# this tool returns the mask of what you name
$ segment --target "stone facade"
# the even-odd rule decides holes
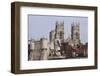
[[[75,46],[80,44],[80,24],[78,23],[73,22],[71,25],[71,38],[74,43]]]
[[[87,48],[88,50],[87,46],[88,47],[87,45],[88,43],[84,45],[81,43],[80,38],[80,23],[76,22],[73,22],[71,25],[71,35],[65,39],[64,36],[65,36],[64,33],[64,23],[63,21],[61,22],[62,21],[58,22],[58,20],[55,24],[55,26],[54,30],[51,30],[49,34],[49,42],[47,38],[40,38],[40,40],[35,40],[33,39],[29,40],[29,41],[28,47],[29,46],[28,50],[29,48],[28,53],[29,55],[28,60],[47,60],[58,59],[67,58],[65,59],[69,58],[82,57],[87,57]]]
[[[51,51],[51,55],[59,55],[57,56],[61,55],[59,51],[57,51],[62,49],[60,49],[61,43],[65,42],[64,41],[64,22],[62,21],[63,22],[58,22],[58,20],[55,24],[55,30],[52,30],[50,33],[50,37],[49,35],[50,39],[51,47],[50,46]]]
[[[62,21],[63,22],[58,22],[57,20],[56,24],[55,33],[55,39],[60,39],[61,42],[64,42],[64,22]]]
[[[45,38],[40,38],[42,39],[35,41],[37,40],[31,40],[30,45],[30,51],[29,60],[47,60],[48,54],[49,54],[48,45],[48,40]]]
[[[53,30],[50,32],[49,39],[50,37],[50,42],[54,41],[55,39],[55,30]]]
[[[49,50],[50,52],[49,48],[48,41],[46,38],[41,38],[40,42],[41,40],[41,55],[40,60],[47,60],[49,55]]]

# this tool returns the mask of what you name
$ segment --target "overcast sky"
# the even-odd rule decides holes
[[[28,37],[29,41],[31,38],[36,39],[40,39],[41,37],[45,37],[49,39],[49,33],[50,31],[55,29],[55,25],[56,21],[64,21],[64,32],[66,36],[67,37],[71,35],[71,24],[74,22],[79,22],[80,24],[80,37],[82,42],[87,42],[88,40],[88,18],[86,17],[80,17],[66,16],[50,16],[36,15],[29,15],[28,18],[29,19],[28,22],[29,20],[28,25]]]

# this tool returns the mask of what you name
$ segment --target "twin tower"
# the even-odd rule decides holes
[[[67,30],[64,30],[64,21],[60,21],[59,23],[57,20],[55,26],[56,24],[55,29],[56,30],[52,30],[50,33],[50,37],[48,38],[50,38],[50,42],[54,41],[55,39],[59,39],[61,42],[62,44],[66,39],[64,37],[64,32]],[[75,44],[76,45],[80,43],[80,23],[76,22],[73,22],[71,25],[71,39]]]

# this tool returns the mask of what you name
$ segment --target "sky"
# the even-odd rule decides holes
[[[88,17],[84,17],[72,16],[54,16],[40,15],[29,15],[28,18],[28,40],[30,40],[32,38],[36,40],[38,40],[42,37],[45,37],[49,39],[49,33],[50,31],[55,29],[55,25],[56,21],[64,21],[64,32],[66,37],[71,36],[71,24],[74,22],[79,22],[80,24],[80,36],[81,42],[86,43],[88,40]]]

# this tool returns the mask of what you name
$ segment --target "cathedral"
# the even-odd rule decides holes
[[[85,45],[82,44],[80,38],[80,23],[78,22],[73,22],[71,25],[71,33],[70,37],[66,38],[64,38],[65,36],[64,25],[64,21],[56,21],[55,24],[55,28],[49,32],[49,40],[46,38],[41,38],[41,39],[36,41],[36,40],[33,39],[31,40],[30,41],[28,49],[29,47],[29,53],[28,57],[29,55],[28,59],[31,60],[48,60],[59,59],[63,59],[79,57],[87,57],[87,44]]]

